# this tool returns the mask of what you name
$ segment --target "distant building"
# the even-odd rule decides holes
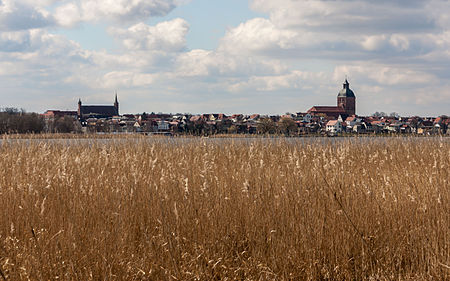
[[[330,120],[326,125],[326,131],[330,133],[338,133],[342,132],[342,122],[339,120]]]
[[[119,105],[117,97],[117,93],[116,95],[114,104],[112,106],[102,105],[83,105],[81,99],[79,100],[78,105],[78,109],[77,113],[78,117],[80,120],[84,120],[90,118],[109,118],[120,115],[119,114]]]
[[[62,118],[66,116],[69,116],[75,118],[77,117],[77,111],[70,111],[52,110],[47,110],[42,116],[47,119],[53,119]]]
[[[356,111],[356,98],[354,92],[350,89],[348,80],[346,79],[343,85],[343,89],[339,93],[337,99],[337,106],[313,106],[307,113],[314,115],[324,115],[329,117],[333,117],[338,118],[336,117],[342,116],[345,118],[349,116],[355,115]]]
[[[168,131],[169,129],[169,125],[170,125],[168,121],[160,120],[162,121],[157,121],[157,130],[160,131]]]

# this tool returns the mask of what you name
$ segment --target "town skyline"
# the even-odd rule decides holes
[[[358,98],[358,115],[368,116],[377,111],[396,112],[403,116],[437,116],[450,114],[450,19],[450,2],[438,0],[414,1],[392,1],[344,0],[334,1],[252,0],[248,1],[166,0],[107,1],[71,0],[62,2],[51,0],[5,0],[0,3],[0,82],[3,86],[0,107],[19,107],[31,112],[44,112],[49,109],[74,110],[79,97],[88,104],[106,104],[117,90],[121,103],[121,111],[125,113],[159,112],[247,114],[257,113],[270,115],[305,111],[315,104],[329,104],[330,97],[336,94],[346,74]]]
[[[357,113],[357,96],[350,86],[347,77],[337,95],[335,105],[314,105],[306,111],[273,115],[249,114],[236,113],[231,115],[220,113],[185,114],[181,113],[161,113],[149,112],[125,114],[120,112],[120,104],[116,92],[113,104],[85,104],[79,99],[77,105],[77,110],[47,110],[44,114],[28,113],[14,109],[0,110],[0,133],[87,133],[91,134],[100,133],[127,134],[134,133],[148,135],[193,135],[202,136],[235,134],[261,135],[310,136],[381,135],[449,135],[450,117],[443,115],[438,117],[402,116],[395,112],[389,114],[377,112],[367,117]]]
[[[286,112],[284,114],[310,113],[316,115],[323,114],[338,118],[341,114],[343,117],[352,116],[401,116],[405,117],[418,116],[420,115],[402,115],[395,111],[388,113],[384,111],[376,111],[371,114],[362,115],[362,114],[357,115],[356,108],[356,101],[355,94],[351,88],[347,75],[343,84],[343,88],[338,93],[337,102],[337,106],[323,105],[314,105],[309,110]],[[251,115],[257,114],[260,115],[269,116],[284,115],[281,113],[267,114],[255,112],[249,113],[235,112],[231,113],[219,112],[198,112],[194,113],[190,112],[172,112],[152,111],[132,112],[128,112],[120,114],[119,108],[118,95],[116,90],[114,93],[114,102],[112,106],[105,103],[101,104],[97,103],[96,104],[90,103],[82,105],[83,103],[81,98],[78,98],[78,106],[76,110],[68,109],[47,109],[44,114],[48,112],[61,112],[60,114],[77,112],[78,118],[80,118],[83,113],[82,108],[86,109],[85,114],[89,114],[89,108],[96,110],[105,110],[109,113],[105,117],[110,118],[114,116],[144,114],[175,114],[173,115],[182,114],[196,115],[213,114],[223,114],[234,115],[238,114]],[[350,98],[351,100],[350,112],[346,107],[347,101],[344,100]],[[445,113],[440,115],[428,115],[427,117],[447,116]],[[11,107],[11,109],[20,109],[16,107]],[[20,110],[26,110],[22,108]]]

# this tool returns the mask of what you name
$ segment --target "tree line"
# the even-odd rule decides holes
[[[39,114],[35,113],[27,113],[24,109],[10,108],[0,109],[0,134],[7,134],[20,133],[18,134],[27,133],[40,133],[44,131],[45,127],[45,122],[43,118]]]
[[[68,133],[80,131],[78,122],[69,116],[60,117],[46,121],[44,117],[37,113],[31,113],[27,112],[23,109],[11,108],[0,108],[0,134],[22,134],[31,133],[35,134],[44,133]]]
[[[178,133],[183,133],[195,135],[232,134],[271,134],[283,134],[287,136],[298,134],[298,127],[295,121],[291,118],[283,117],[276,121],[268,117],[260,118],[253,131],[245,124],[232,124],[231,120],[222,121],[212,125],[207,124],[205,121],[189,122],[183,127],[178,129]]]

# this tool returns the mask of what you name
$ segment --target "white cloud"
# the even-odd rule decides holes
[[[8,77],[8,84],[19,88],[19,90],[25,92],[29,91],[62,84],[65,79],[77,71],[82,71],[91,64],[90,60],[89,53],[85,51],[76,43],[67,39],[63,36],[50,34],[46,31],[42,29],[31,29],[33,30],[22,31],[6,32],[0,33],[0,62],[3,67],[10,66],[0,75]],[[31,89],[27,89],[28,85],[32,85]]]
[[[438,16],[430,16],[437,13],[438,6],[442,9],[438,12],[443,15],[450,11],[450,2],[438,0],[424,1],[400,1],[338,0],[334,1],[316,0],[303,1],[289,0],[253,0],[250,5],[258,11],[268,13],[271,19],[255,18],[228,30],[221,43],[221,50],[236,54],[243,53],[293,59],[306,59],[310,58],[336,60],[361,60],[374,59],[387,61],[407,56],[421,57],[436,48],[437,42],[429,35],[441,33],[443,28],[438,25]],[[447,7],[442,7],[442,2],[447,3]],[[426,3],[438,3],[439,5]]]
[[[81,6],[86,20],[94,21],[100,18],[107,18],[119,21],[132,21],[145,19],[154,16],[161,16],[166,14],[175,8],[175,2],[171,0],[135,0],[131,1],[127,0],[81,0]]]
[[[82,17],[80,9],[76,4],[72,3],[67,3],[67,4],[57,7],[55,13],[55,18],[59,25],[63,26],[64,27],[72,27],[78,23],[82,20]]]
[[[352,65],[340,65],[335,68],[333,75],[334,80],[338,81],[347,75],[359,81],[372,81],[370,82],[384,87],[401,86],[407,86],[413,88],[418,86],[416,85],[425,85],[437,83],[438,79],[433,75],[422,71],[409,69],[408,67],[390,66],[379,64],[371,64],[359,62],[357,64],[353,63]]]
[[[52,19],[48,12],[42,8],[30,6],[25,4],[20,1],[8,0],[0,1],[0,30],[9,30],[7,31],[23,30],[35,28],[40,28],[54,24]]]
[[[178,73],[182,76],[205,76],[210,74],[209,68],[214,65],[214,61],[212,57],[215,54],[211,51],[201,50],[192,50],[192,51],[182,54],[177,58],[177,62],[176,64],[178,69]]]
[[[0,33],[0,50],[4,52],[18,52],[23,51],[29,49],[31,42],[30,33],[27,31],[17,31],[15,32],[4,32]]]
[[[232,54],[225,52],[217,51],[193,50],[189,52],[180,54],[176,59],[175,64],[176,68],[175,72],[179,75],[183,77],[208,76],[215,77],[235,77],[253,75],[270,75],[283,73],[287,70],[286,66],[277,60],[262,60],[254,57],[250,57],[243,55]]]
[[[243,81],[230,85],[229,89],[233,92],[243,92],[251,90],[264,91],[278,91],[282,90],[291,89],[310,88],[312,83],[315,81],[319,81],[324,79],[326,75],[322,73],[303,72],[294,70],[286,74],[281,75],[261,76],[252,76],[247,80]]]
[[[368,36],[362,43],[363,48],[368,51],[373,51],[378,50],[386,46],[387,42],[386,41],[386,35],[375,35],[373,36]]]
[[[435,25],[435,19],[431,17],[424,10],[428,1],[410,0],[412,1],[383,1],[361,0],[337,0],[333,1],[319,0],[298,1],[296,0],[253,0],[251,6],[256,10],[270,14],[271,19],[274,24],[283,28],[307,28],[320,30],[322,28],[326,27],[329,31],[349,34],[355,31],[370,31],[376,29],[383,31],[414,32],[418,30],[427,30],[432,29]]]
[[[295,32],[287,30],[283,30],[278,28],[269,20],[261,18],[255,18],[241,24],[237,27],[229,30],[228,31],[222,41],[221,48],[226,50],[228,52],[241,52],[244,45],[246,50],[254,51],[258,51],[275,48],[288,49],[294,47],[298,40],[299,35]]]
[[[384,51],[392,53],[399,52],[404,52],[409,50],[411,45],[411,40],[417,46],[422,45],[420,46],[425,46],[427,42],[423,42],[420,40],[426,38],[415,38],[418,37],[413,35],[397,34],[393,34],[389,36],[384,34],[378,35],[368,36],[362,41],[361,45],[364,50],[372,52],[375,51]]]
[[[160,16],[164,16],[180,4],[179,1],[173,0],[68,0],[64,1],[54,0],[4,0],[0,2],[0,30],[24,30],[28,29],[59,25],[65,27],[72,27],[81,22],[101,22],[126,23],[133,23],[145,20],[151,17]]]
[[[107,73],[100,79],[101,87],[107,89],[111,89],[127,87],[139,87],[151,85],[160,75],[158,74],[154,74],[136,73],[125,71],[119,72],[121,71],[115,71]]]
[[[56,8],[55,17],[62,26],[72,26],[81,21],[88,22],[96,22],[107,21],[119,23],[129,23],[141,21],[156,16],[164,16],[175,8],[178,4],[178,2],[174,0],[135,0],[131,1],[127,0],[72,0]]]
[[[390,39],[389,41],[391,45],[395,47],[397,50],[401,51],[405,51],[409,49],[410,47],[410,41],[407,36],[399,34],[393,34]]]
[[[16,2],[20,2],[27,5],[37,7],[47,7],[51,5],[62,1],[60,0],[15,0]]]
[[[189,24],[183,19],[178,18],[173,20],[159,23],[155,26],[150,26],[143,23],[139,23],[127,29],[117,28],[110,28],[110,33],[122,41],[123,45],[129,50],[162,50],[166,52],[176,52],[181,51],[186,48],[186,35],[189,30]]]
[[[44,59],[44,57],[52,57],[59,56],[70,57],[74,51],[81,51],[80,46],[75,42],[67,40],[64,36],[51,34],[43,29],[31,29],[29,30],[4,32],[0,33],[0,52],[5,52],[18,53],[23,55],[30,54],[34,54]]]

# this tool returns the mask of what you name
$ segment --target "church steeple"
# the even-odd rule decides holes
[[[115,98],[114,107],[116,108],[117,114],[118,116],[119,114],[119,104],[117,94],[117,90],[115,94]]]
[[[337,106],[343,108],[346,112],[349,116],[357,114],[356,113],[356,98],[354,92],[350,89],[348,79],[346,78],[344,83],[343,85],[343,89],[339,92],[337,100]]]
[[[79,99],[78,104],[78,108],[77,115],[78,113],[78,118],[81,118],[82,116],[81,117],[82,113],[82,102],[80,97]]]
[[[346,77],[344,84],[343,85],[343,89],[349,89],[349,83]]]

